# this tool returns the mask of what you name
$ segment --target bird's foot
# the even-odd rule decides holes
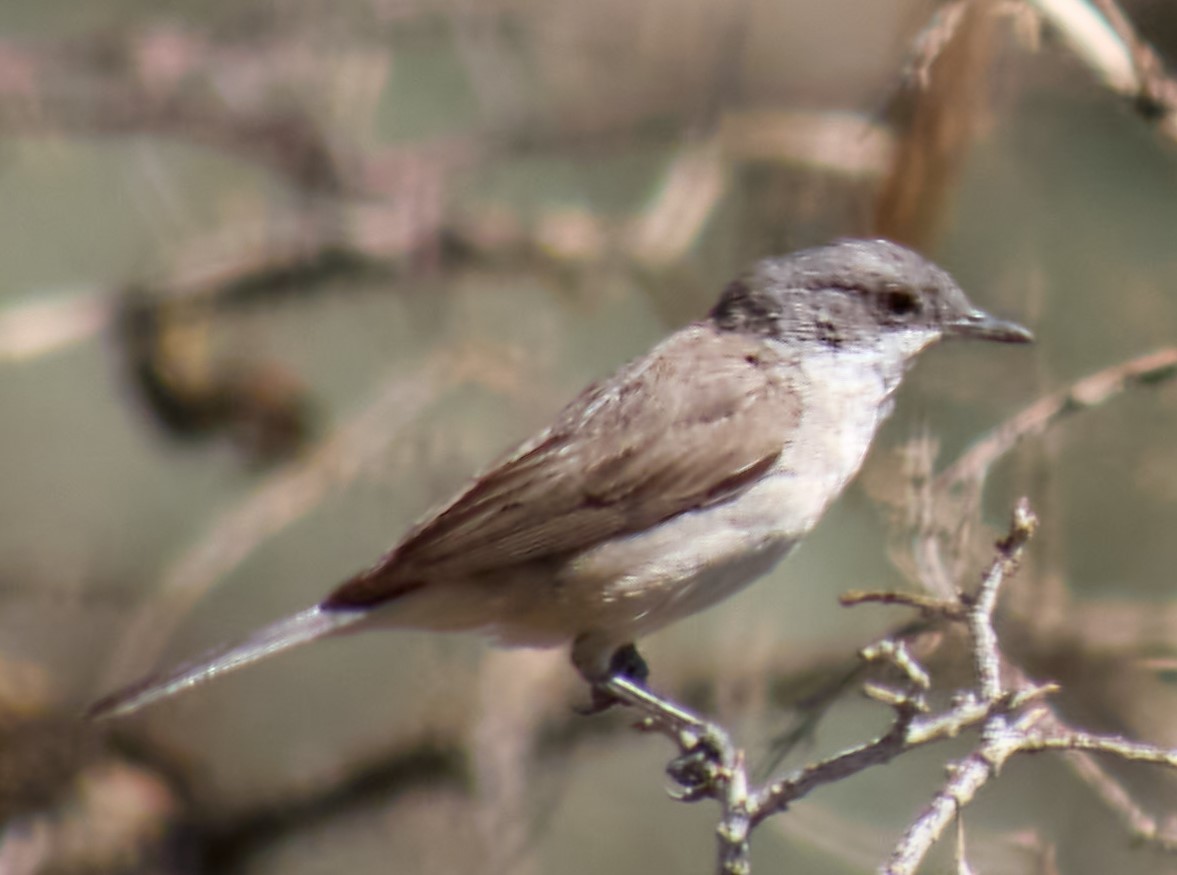
[[[680,800],[691,801],[715,795],[717,787],[726,781],[737,762],[738,752],[726,731],[720,726],[697,715],[678,704],[649,690],[645,683],[649,670],[634,645],[627,645],[614,653],[610,667],[610,673],[605,679],[594,684],[592,705],[582,713],[597,713],[618,704],[630,706],[642,713],[642,719],[638,726],[647,731],[658,731],[674,740],[681,752],[667,765],[667,773],[679,788],[673,795]]]
[[[736,760],[736,752],[726,732],[714,724],[707,723],[703,734],[686,737],[680,734],[677,738],[683,753],[669,761],[665,771],[679,789],[670,791],[672,796],[679,801],[693,801],[714,796],[717,787],[729,778]]]

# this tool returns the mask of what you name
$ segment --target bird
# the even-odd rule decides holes
[[[572,663],[589,685],[598,685],[619,670],[619,656],[636,654],[636,640],[732,595],[773,568],[815,526],[860,468],[905,374],[923,350],[943,339],[970,338],[1016,344],[1033,340],[1028,329],[977,309],[947,272],[911,249],[885,240],[846,239],[757,262],[725,287],[708,315],[670,334],[648,352],[580,392],[547,426],[474,475],[452,499],[424,515],[375,564],[334,587],[318,604],[159,675],[151,676],[99,699],[87,712],[94,718],[122,715],[263,658],[318,639],[377,628],[480,632],[503,646],[569,647]]]

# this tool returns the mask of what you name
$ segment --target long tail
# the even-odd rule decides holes
[[[153,702],[272,655],[323,637],[358,622],[369,612],[361,610],[326,610],[317,606],[276,622],[255,632],[243,641],[214,649],[165,673],[150,676],[100,699],[87,710],[89,719],[100,719],[127,714]]]

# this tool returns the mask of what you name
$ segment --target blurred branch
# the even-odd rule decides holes
[[[926,248],[944,212],[945,205],[985,108],[985,82],[994,46],[994,29],[997,15],[1010,7],[995,0],[951,0],[940,5],[912,43],[901,92],[892,111],[898,110],[903,133],[876,205],[874,231],[882,236]],[[1177,142],[1177,80],[1169,74],[1159,54],[1140,36],[1115,0],[1021,0],[1025,8],[1058,31],[1069,48],[1107,88],[1131,101],[1135,110],[1171,141]]]
[[[1177,81],[1167,72],[1159,54],[1138,35],[1130,20],[1114,0],[1022,0],[1060,33],[1073,52],[1106,87],[1131,101],[1138,114],[1155,125],[1167,139],[1177,142]]]
[[[288,296],[312,294],[336,280],[392,276],[396,268],[391,252],[369,253],[349,246],[334,229],[282,241],[267,240],[264,244],[233,249],[232,253],[197,251],[178,260],[193,267],[177,266],[172,272],[142,284],[161,307],[208,313]],[[40,292],[27,301],[0,309],[0,362],[25,362],[85,342],[117,323],[121,305],[120,294],[107,290],[94,290],[50,296]]]
[[[93,337],[111,323],[114,309],[108,297],[100,292],[80,292],[51,296],[40,294],[27,302],[17,304],[0,310],[0,363],[10,362],[17,363],[31,360]]]
[[[402,748],[382,752],[378,757],[350,763],[343,773],[335,775],[329,784],[291,789],[272,801],[256,805],[227,817],[217,810],[201,811],[190,827],[197,832],[205,872],[221,874],[248,870],[254,855],[281,839],[302,834],[323,823],[375,804],[387,805],[399,795],[421,785],[433,787],[452,785],[468,790],[470,778],[464,753],[460,747],[448,747],[445,740],[431,736],[423,739],[408,739]]]
[[[264,542],[313,510],[332,489],[339,489],[378,462],[388,445],[398,438],[404,428],[459,374],[439,356],[412,374],[400,375],[388,381],[377,399],[305,458],[273,474],[236,506],[215,519],[207,532],[166,570],[154,595],[131,622],[104,673],[101,686],[112,686],[156,661],[178,623],[198,601]]]
[[[1177,377],[1177,348],[1166,348],[1107,368],[1076,381],[1070,386],[1039,399],[977,440],[954,462],[937,475],[933,489],[944,495],[966,487],[977,488],[993,463],[1010,451],[1023,438],[1041,433],[1066,415],[1100,406],[1132,387],[1156,385]]]
[[[902,132],[876,203],[873,230],[878,235],[926,249],[940,221],[986,106],[986,77],[994,45],[995,3],[990,0],[969,0],[942,6],[916,39],[902,90],[891,109]]]
[[[445,148],[437,159],[434,146],[422,147],[419,162],[410,149],[370,157],[369,170],[384,181],[368,190],[365,200],[332,205],[329,216],[312,215],[277,240],[271,226],[261,240],[252,229],[230,228],[219,240],[197,242],[177,257],[175,267],[142,283],[161,303],[222,309],[313,291],[338,277],[391,276],[400,272],[408,258],[440,247],[434,258],[448,265],[470,255],[489,262],[524,262],[536,267],[600,263],[616,252],[644,268],[664,269],[682,259],[695,244],[729,191],[732,165],[751,162],[793,165],[848,178],[873,178],[887,166],[895,145],[889,132],[865,118],[844,112],[726,111],[714,137],[681,145],[642,209],[625,221],[565,207],[540,209],[529,221],[505,204],[468,205],[451,215],[441,215],[442,177],[450,165]],[[31,360],[91,339],[115,323],[118,307],[110,292],[99,290],[52,298],[40,292],[29,301],[0,309],[0,363]],[[387,203],[378,199],[383,189],[397,195]]]
[[[1107,18],[1100,14],[1095,3],[1084,0],[1022,0],[1033,10],[1056,30],[1079,59],[1107,86],[1118,93],[1134,98],[1140,89],[1140,82],[1129,47]]]
[[[1172,816],[1161,819],[1148,814],[1134,799],[1126,787],[1109,773],[1080,742],[1072,750],[1062,745],[1067,750],[1066,761],[1072,770],[1117,817],[1124,829],[1138,840],[1158,847],[1167,852],[1177,852],[1177,829],[1174,825]],[[1171,766],[1172,751],[1157,751],[1145,750],[1146,761],[1156,761]],[[1137,758],[1122,754],[1120,750],[1113,749],[1105,751],[1129,760]],[[1132,753],[1132,743],[1124,742],[1126,752]],[[1101,738],[1096,744],[1102,747],[1108,739]]]
[[[816,111],[773,109],[725,111],[720,122],[719,136],[725,150],[734,160],[743,162],[754,161],[790,164],[816,171],[853,178],[875,178],[884,173],[892,160],[897,145],[893,133],[886,127],[861,114],[836,111]]]
[[[305,32],[219,42],[175,26],[154,26],[118,37],[98,36],[66,42],[26,46],[11,40],[0,42],[0,126],[7,137],[68,133],[77,136],[130,136],[146,134],[198,144],[252,161],[270,170],[307,195],[299,207],[328,230],[317,229],[317,242],[304,248],[350,248],[385,258],[424,251],[436,245],[442,214],[443,177],[472,162],[484,149],[479,137],[386,146],[360,145],[361,136],[343,130],[337,118],[352,104],[365,101],[363,123],[371,124],[375,101],[387,76],[388,51],[373,52],[355,44],[344,58],[334,43],[330,52],[318,50],[316,34]],[[318,114],[306,109],[317,100],[322,109]],[[356,81],[370,86],[357,97]]]
[[[911,41],[907,63],[902,77],[903,81],[920,89],[926,89],[931,81],[931,68],[958,35],[966,12],[973,0],[946,0],[938,5],[920,32]]]
[[[1067,624],[1075,639],[1084,642],[1090,651],[1114,657],[1131,658],[1144,669],[1168,673],[1177,668],[1171,658],[1142,658],[1140,654],[1156,654],[1171,650],[1177,639],[1177,606],[1168,604],[1156,604],[1115,596],[1095,599],[1084,599],[1081,603],[1069,605]]]
[[[174,28],[153,28],[122,39],[96,38],[57,46],[28,48],[12,42],[0,43],[0,118],[8,135],[68,131],[86,134],[128,134],[146,131],[179,136],[258,161],[310,191],[339,192],[352,187],[344,167],[314,120],[289,104],[283,108],[261,101],[290,81],[295,66],[308,60],[273,44],[266,49],[270,60],[264,67],[257,64],[257,46],[223,47]],[[216,76],[199,88],[196,79],[214,72]],[[218,89],[235,82],[236,88]]]
[[[149,870],[148,860],[159,862],[167,832],[183,806],[167,776],[147,764],[132,762],[107,747],[84,726],[71,717],[47,712],[15,715],[0,707],[0,871],[7,875],[44,875],[48,873],[76,873],[129,872],[134,864]],[[162,873],[170,870],[162,865],[150,870]]]
[[[893,544],[893,560],[908,572],[914,583],[931,595],[932,601],[952,598],[964,563],[971,561],[967,548],[982,496],[984,481],[991,467],[1027,437],[1040,434],[1071,414],[1099,407],[1134,387],[1157,386],[1177,376],[1177,348],[1166,348],[1105,368],[1035,401],[971,443],[958,458],[934,474],[935,448],[926,438],[913,441],[904,461],[912,468],[906,480],[910,489],[878,495],[898,513],[908,517],[900,527],[911,536]],[[897,594],[910,604],[916,596]]]
[[[315,418],[309,391],[293,371],[281,363],[260,358],[256,353],[218,356],[213,351],[216,322],[211,307],[177,304],[141,289],[129,289],[123,296],[118,322],[118,344],[130,386],[153,421],[172,437],[189,440],[227,434],[242,453],[255,463],[270,463],[293,456],[310,442]]]

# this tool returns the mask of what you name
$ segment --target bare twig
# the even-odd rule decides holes
[[[973,729],[979,738],[973,751],[948,766],[949,778],[905,832],[880,872],[884,875],[914,875],[930,849],[1013,755],[1059,750],[1080,758],[1096,753],[1177,769],[1177,750],[1072,729],[1059,718],[1045,700],[1057,691],[1056,685],[1035,683],[1004,656],[993,622],[1000,591],[1017,569],[1024,547],[1037,528],[1037,519],[1024,498],[1016,506],[1008,533],[997,545],[997,556],[974,594],[960,593],[953,602],[861,592],[844,600],[849,605],[876,602],[909,606],[938,619],[965,625],[973,661],[974,684],[955,693],[948,708],[932,714],[924,696],[932,681],[900,638],[886,638],[863,651],[863,659],[891,664],[903,681],[899,687],[867,684],[867,695],[891,708],[896,716],[888,730],[872,741],[841,752],[757,788],[745,773],[744,755],[724,729],[648,692],[642,685],[621,677],[607,683],[608,692],[643,712],[642,726],[671,737],[680,751],[667,770],[680,788],[676,798],[687,802],[711,798],[720,804],[718,873],[749,873],[748,839],[756,826],[821,785],[841,780],[927,744],[954,738]],[[1137,836],[1163,848],[1174,848],[1173,837],[1139,810],[1119,785],[1107,778],[1100,787],[1102,799],[1113,801],[1122,820]]]
[[[993,622],[999,588],[1016,568],[1022,549],[1037,527],[1037,521],[1024,498],[1016,507],[1008,536],[998,544],[999,557],[992,565],[971,603],[967,618],[977,681],[977,696],[987,712],[981,727],[981,747],[949,768],[950,779],[903,836],[882,872],[886,875],[913,875],[926,854],[958,813],[997,772],[1007,758],[1018,751],[1020,741],[1042,716],[1036,708],[1012,718],[1000,704],[1014,705],[1015,694],[1002,683],[1002,658]],[[1042,694],[1036,689],[1030,700]],[[1023,688],[1022,695],[1032,691]]]
[[[893,591],[851,591],[839,596],[839,603],[847,608],[870,603],[902,606],[917,609],[924,617],[943,617],[955,620],[963,620],[966,615],[965,609],[961,606],[924,594]]]
[[[884,875],[911,875],[916,872],[926,853],[958,815],[960,811],[972,801],[976,794],[996,773],[1001,764],[1014,752],[1010,745],[994,737],[981,749],[949,767],[951,777],[948,782],[936,795],[926,810],[906,832],[887,863],[880,871]],[[1012,736],[1024,730],[1023,723],[1032,725],[1032,715],[1025,715],[1010,728]]]
[[[679,747],[680,755],[668,765],[668,772],[682,789],[674,794],[679,801],[693,802],[705,798],[714,798],[720,803],[722,814],[718,829],[719,859],[718,871],[724,875],[745,875],[750,869],[748,838],[753,827],[743,751],[736,748],[727,732],[717,724],[710,722],[647,690],[644,686],[620,675],[615,675],[604,682],[603,687],[618,700],[637,709],[645,716],[639,727],[665,734]]]
[[[950,712],[930,717],[920,717],[928,709],[921,694],[931,681],[900,641],[884,641],[865,651],[864,658],[889,661],[907,680],[906,689],[871,688],[876,698],[884,701],[897,713],[893,726],[876,740],[810,765],[783,779],[754,789],[745,770],[743,752],[735,747],[726,730],[654,695],[626,677],[615,677],[606,683],[606,689],[620,700],[643,712],[643,725],[670,737],[681,751],[668,770],[681,789],[677,796],[682,802],[715,798],[721,806],[718,871],[726,875],[749,872],[748,839],[754,827],[817,787],[886,762],[914,747],[954,737],[971,726],[987,726],[1016,709],[1021,709],[1045,691],[1027,689],[1022,696],[1004,695],[997,678],[996,655],[977,660],[981,689],[987,693],[959,697]],[[1000,545],[1001,555],[968,613],[970,628],[977,639],[977,650],[996,647],[996,638],[989,625],[998,587],[1015,566],[1020,550],[1033,531],[1033,517],[1024,506],[1006,540]],[[943,829],[930,819],[920,827],[919,838],[928,835],[926,846],[916,844],[907,854],[918,858]]]

